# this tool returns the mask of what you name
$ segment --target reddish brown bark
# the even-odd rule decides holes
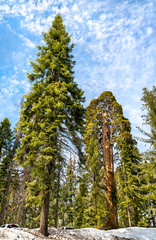
[[[103,158],[104,170],[105,188],[106,206],[107,210],[106,223],[107,229],[114,229],[118,228],[117,214],[116,201],[115,184],[114,177],[114,173],[113,154],[113,149],[111,133],[110,129],[110,125],[108,119],[108,117],[106,111],[103,115],[103,125],[102,129],[103,143]]]

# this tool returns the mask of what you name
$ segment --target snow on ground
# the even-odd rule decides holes
[[[156,240],[156,228],[147,228],[133,227],[131,228],[123,228],[115,230],[111,230],[105,231],[92,228],[87,228],[76,230],[74,231],[80,231],[82,235],[87,233],[92,236],[96,239],[100,239],[99,237],[101,237],[101,239],[105,239],[104,237],[106,236],[110,236],[111,235],[126,238],[133,238],[139,240]]]
[[[35,237],[35,236],[27,232],[26,232],[23,230],[4,228],[6,229],[0,228],[0,240],[41,240],[45,239],[43,237],[39,238],[40,237]]]
[[[131,228],[122,228],[117,230],[113,230],[105,231],[92,228],[86,228],[70,230],[63,230],[52,228],[48,229],[50,234],[47,238],[38,233],[37,229],[32,230],[12,229],[7,229],[0,228],[0,240],[48,240],[46,239],[71,240],[121,240],[131,239],[132,240],[156,240],[156,228],[145,228],[133,227]]]
[[[112,230],[106,231],[113,235],[122,237],[126,237],[135,238],[139,240],[156,240],[156,228],[150,228],[136,227],[133,227],[129,228],[123,228],[116,230]]]

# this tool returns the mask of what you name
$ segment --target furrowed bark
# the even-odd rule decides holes
[[[116,201],[115,182],[114,177],[114,173],[113,154],[113,147],[112,143],[110,127],[109,125],[107,113],[105,112],[103,115],[103,124],[102,128],[103,142],[103,154],[104,174],[105,188],[106,206],[107,210],[106,219],[106,223],[107,229],[114,229],[118,228],[117,214]]]

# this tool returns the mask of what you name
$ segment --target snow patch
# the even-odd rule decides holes
[[[39,233],[38,229],[31,229],[33,230],[25,229],[7,229],[0,228],[0,240],[43,240],[47,239],[68,240],[156,240],[156,228],[147,228],[134,227],[130,228],[123,228],[115,230],[107,230],[109,231],[100,230],[93,228],[86,228],[70,230],[65,230],[53,228],[49,228],[49,233],[51,234],[47,237],[45,237]]]

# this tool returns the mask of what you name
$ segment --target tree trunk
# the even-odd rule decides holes
[[[35,228],[35,222],[34,218],[36,217],[36,205],[33,213],[33,220],[31,228],[33,228],[31,229]]]
[[[129,208],[129,205],[127,203],[127,207],[128,217],[129,227],[132,227],[131,216]]]
[[[41,208],[40,223],[40,233],[44,235],[44,236],[48,236],[48,219],[49,209],[50,199],[50,195],[49,188],[44,192],[43,203],[43,204]]]
[[[95,193],[93,194],[94,202],[94,208],[95,220],[95,224],[97,228],[97,217],[96,219],[97,215],[97,194]],[[94,183],[96,180],[95,174],[94,173]]]
[[[105,188],[106,206],[107,210],[106,219],[106,223],[107,229],[114,229],[118,228],[117,214],[116,201],[116,190],[114,177],[114,173],[113,154],[113,149],[111,133],[109,124],[108,119],[108,117],[106,111],[103,115],[103,124],[102,128],[103,142],[103,156],[104,170]]]
[[[130,210],[128,202],[128,199],[127,192],[124,194],[126,194],[127,208],[127,213],[128,219],[129,227],[132,227],[131,216]],[[123,163],[123,167],[124,177],[124,185],[126,189],[127,187],[127,175],[124,161]]]
[[[72,177],[71,179],[72,175],[72,167],[73,169],[72,159],[70,155],[70,164],[69,162],[70,166],[70,174],[69,172],[70,176],[70,188],[69,186],[70,194],[70,207],[71,211],[70,218],[70,222],[73,226],[73,187],[72,183],[73,185],[72,181]]]
[[[16,219],[16,224],[20,224],[20,220],[23,207],[24,206],[25,198],[26,197],[25,194],[26,181],[27,177],[27,169],[26,167],[24,168],[23,177],[22,184],[20,194],[20,199],[19,201],[17,214]]]
[[[58,225],[58,215],[59,201],[58,197],[57,195],[56,203],[55,216],[55,226],[57,229]]]
[[[58,172],[57,187],[56,202],[55,217],[55,226],[57,229],[58,223],[58,217],[59,203],[59,198],[60,184],[60,161],[58,158]]]
[[[22,221],[22,227],[27,227],[25,226],[26,216],[26,210],[27,210],[25,206],[23,208]]]
[[[151,225],[152,227],[156,227],[155,216],[154,211],[151,210],[150,212],[152,224]]]

